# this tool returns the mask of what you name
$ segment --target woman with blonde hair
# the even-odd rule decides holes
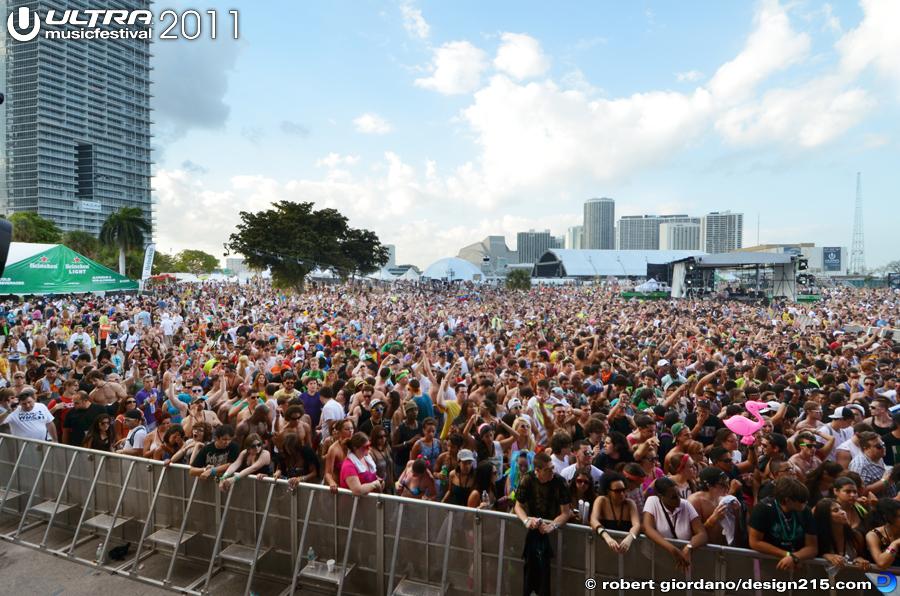
[[[530,452],[534,452],[536,448],[536,443],[532,431],[532,424],[530,420],[520,415],[513,423],[512,427],[516,434],[516,441],[508,447],[510,452],[525,450]]]
[[[332,492],[336,492],[339,486],[342,466],[349,453],[349,442],[354,433],[354,426],[351,419],[346,418],[344,419],[335,421],[332,426],[332,433],[333,443],[328,449],[326,456],[325,473],[325,483],[331,488]]]

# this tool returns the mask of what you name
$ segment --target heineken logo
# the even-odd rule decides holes
[[[75,263],[80,263],[81,261],[80,257],[75,257],[74,260]]]
[[[40,262],[47,262],[48,260],[49,259],[45,256],[42,256],[40,260],[42,261]]]

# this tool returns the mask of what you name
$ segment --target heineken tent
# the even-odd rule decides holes
[[[0,282],[0,294],[34,295],[101,292],[132,290],[138,290],[138,283],[120,275],[113,271],[84,257],[62,245],[11,243],[6,267]]]

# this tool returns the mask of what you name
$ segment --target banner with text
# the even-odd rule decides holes
[[[825,247],[823,250],[824,271],[841,271],[841,247]]]
[[[151,270],[155,254],[155,244],[149,244],[146,248],[144,261],[143,266],[141,281],[145,281],[149,278],[151,274]]]

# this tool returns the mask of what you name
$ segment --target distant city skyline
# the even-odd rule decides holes
[[[897,198],[896,164],[900,161],[900,70],[896,66],[900,5],[896,0],[812,0],[800,3],[777,0],[686,6],[652,0],[647,4],[567,2],[542,4],[460,2],[451,4],[379,0],[342,12],[327,4],[273,2],[241,5],[241,39],[154,42],[151,77],[154,193],[159,250],[203,249],[218,258],[242,211],[259,211],[280,200],[305,201],[341,211],[352,226],[374,230],[383,243],[396,245],[396,262],[426,266],[486,237],[549,229],[556,238],[582,223],[584,202],[593,197],[615,198],[615,215],[705,214],[725,210],[745,214],[743,245],[811,242],[821,247],[851,246],[856,172],[862,172],[867,264],[871,269],[900,257],[889,217]],[[291,19],[272,19],[270,14],[290,14]]]

